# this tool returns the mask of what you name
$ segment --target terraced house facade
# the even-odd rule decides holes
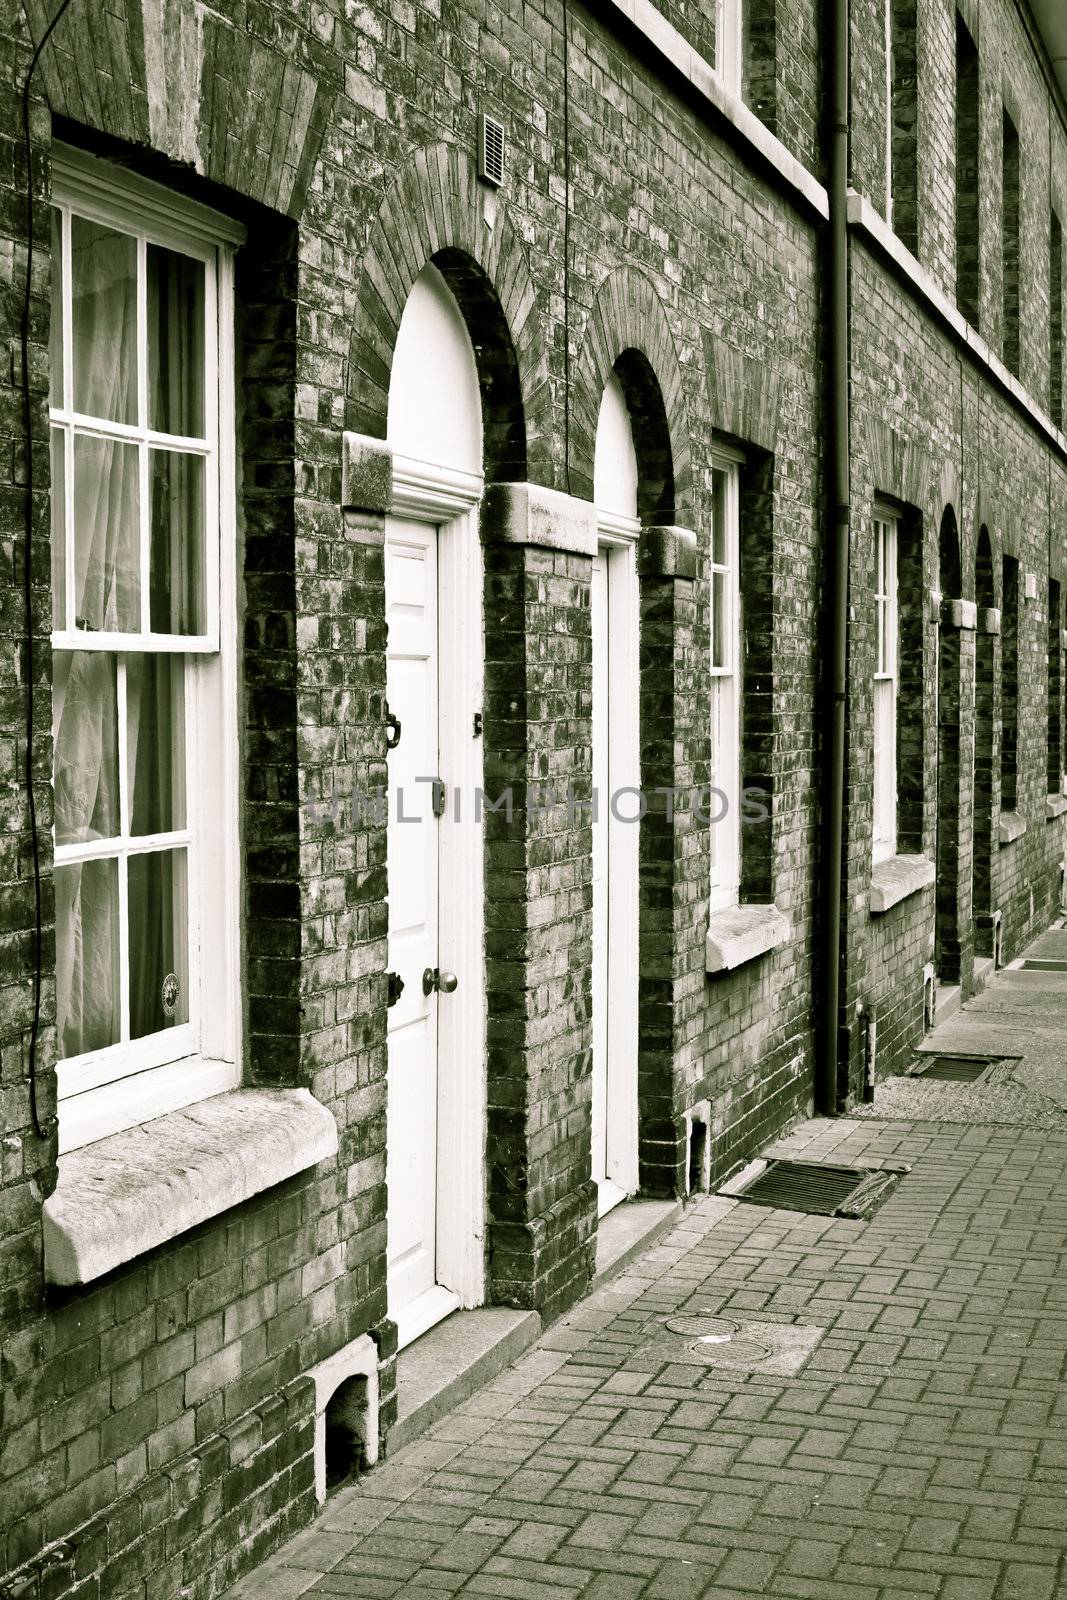
[[[1062,26],[1053,0],[729,0],[456,4],[30,0],[8,12],[0,132],[4,592],[2,1034],[0,1038],[0,1595],[153,1599],[217,1595],[311,1517],[335,1476],[371,1464],[398,1436],[398,1356],[452,1316],[496,1306],[548,1321],[583,1295],[618,1219],[717,1183],[806,1107],[842,1111],[1059,910],[1064,854],[1064,221],[1067,175]]]

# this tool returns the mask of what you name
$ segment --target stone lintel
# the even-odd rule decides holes
[[[330,1111],[303,1089],[248,1089],[219,1094],[60,1156],[58,1186],[42,1207],[45,1280],[64,1286],[87,1283],[257,1194],[336,1154],[338,1146],[336,1124]]]
[[[873,865],[868,900],[869,912],[875,915],[882,914],[903,900],[935,882],[935,864],[923,855],[893,855]]]
[[[1050,793],[1046,798],[1045,816],[1047,820],[1052,820],[1061,816],[1067,811],[1067,797],[1062,794]]]
[[[342,511],[388,512],[392,504],[393,482],[393,450],[384,440],[346,431],[342,435]]]
[[[978,611],[978,620],[977,625],[978,631],[989,635],[998,636],[1001,631],[1001,609],[997,607],[981,607]]]
[[[1026,818],[1017,812],[1002,810],[1000,814],[999,827],[999,842],[1001,846],[1009,844],[1021,837],[1026,832],[1027,824]]]
[[[942,600],[940,610],[940,620],[943,627],[966,631],[974,631],[977,625],[977,607],[975,602],[959,598]]]
[[[640,575],[650,577],[674,577],[692,579],[696,576],[697,542],[695,532],[680,526],[649,526],[642,529],[639,546],[638,567]]]
[[[487,544],[515,543],[593,557],[597,550],[597,513],[591,502],[531,482],[491,484],[486,490],[481,525],[482,540]]]
[[[789,925],[785,916],[774,904],[747,904],[727,908],[710,914],[706,942],[706,970],[710,975],[734,969],[785,943],[789,936]]]

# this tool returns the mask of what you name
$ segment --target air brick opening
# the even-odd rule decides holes
[[[367,1378],[361,1374],[342,1381],[327,1404],[325,1411],[325,1482],[327,1495],[358,1476],[366,1467],[366,1445],[368,1390]]]
[[[692,1107],[686,1114],[686,1194],[708,1193],[710,1186],[711,1144],[709,1128],[710,1120],[710,1102],[702,1101]]]

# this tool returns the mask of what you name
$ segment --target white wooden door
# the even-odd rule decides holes
[[[593,910],[592,999],[592,1175],[598,1186],[598,1212],[603,1214],[637,1188],[637,1009],[638,823],[632,820],[639,802],[635,792],[624,797],[621,791],[638,788],[637,656],[637,597],[635,555],[632,543],[600,548],[593,562],[591,590],[593,723],[592,732],[592,779],[597,800],[592,828]]]
[[[607,1171],[609,955],[608,924],[609,900],[609,839],[608,806],[610,722],[608,708],[608,646],[609,606],[607,553],[602,549],[593,560],[591,586],[592,674],[592,784],[597,799],[592,826],[593,930],[592,947],[592,1176],[598,1186],[600,1215],[616,1198],[608,1186]]]
[[[388,520],[385,559],[387,645],[387,697],[390,714],[400,722],[399,742],[388,756],[389,797],[388,848],[389,969],[404,982],[399,1000],[388,1011],[387,1187],[388,1197],[388,1291],[390,1316],[397,1320],[432,1293],[437,1282],[438,1170],[438,994],[423,992],[423,972],[438,967],[440,821],[434,814],[432,785],[425,781],[439,772],[439,722],[437,528],[431,524],[394,518]]]

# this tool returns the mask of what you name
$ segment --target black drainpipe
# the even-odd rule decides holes
[[[831,76],[829,194],[829,399],[830,425],[829,562],[827,604],[827,629],[830,645],[829,680],[830,724],[823,811],[823,937],[816,1100],[817,1109],[832,1116],[838,1109],[839,1018],[846,764],[846,714],[850,504],[848,326],[848,235],[846,211],[848,172],[849,63],[849,0],[831,0]]]

